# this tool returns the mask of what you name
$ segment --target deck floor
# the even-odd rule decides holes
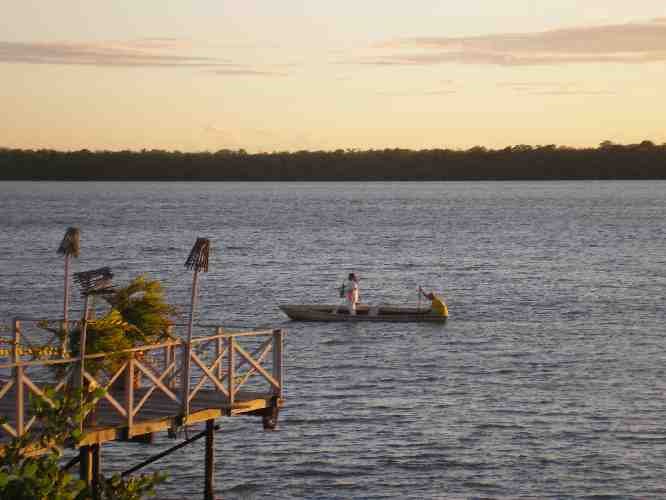
[[[234,405],[230,408],[226,397],[220,391],[209,389],[201,389],[192,402],[189,416],[184,420],[180,417],[181,413],[179,405],[159,390],[155,390],[134,417],[131,434],[128,432],[127,421],[106,399],[102,399],[97,405],[93,415],[88,417],[84,430],[84,436],[81,445],[124,439],[153,432],[165,431],[178,425],[189,425],[226,415],[239,415],[271,407],[273,395],[240,391],[236,395]],[[16,399],[15,387],[12,387],[0,401],[0,417],[4,417],[12,427],[16,428],[15,410],[14,406]],[[122,404],[124,400],[124,392],[119,390],[110,390],[110,395]],[[148,390],[147,388],[134,389],[136,406]],[[0,428],[0,446],[10,438],[9,434]],[[25,417],[26,425],[32,416],[28,410]],[[279,407],[282,401],[278,401]]]

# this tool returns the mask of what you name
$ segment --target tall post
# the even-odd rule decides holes
[[[170,366],[175,359],[175,349],[173,345],[169,345],[165,347],[165,369]],[[175,386],[175,377],[176,371],[175,367],[166,378],[165,381],[166,385],[173,390]],[[169,342],[173,342],[173,326],[169,325],[167,330]]]
[[[200,271],[208,272],[208,264],[210,244],[210,240],[198,237],[185,263],[185,267],[194,271],[192,287],[190,310],[187,333],[187,342],[183,350],[184,360],[183,358],[182,387],[181,399],[182,401],[182,412],[184,417],[188,417],[190,410],[190,402],[189,398],[191,383],[191,356],[193,328],[197,299],[198,283],[198,275]]]
[[[220,356],[223,351],[223,339],[221,336],[223,333],[223,327],[218,327],[216,332],[218,336],[216,340],[215,347],[216,345],[215,354],[216,361]],[[223,366],[222,365],[222,360],[219,360],[217,367],[217,376],[218,380],[222,379]]]
[[[78,257],[80,248],[80,233],[79,228],[69,227],[66,232],[63,238],[58,249],[58,253],[64,255],[64,289],[63,312],[63,337],[61,347],[64,355],[68,348],[69,309],[70,291],[70,267],[71,257]]]
[[[70,261],[71,259],[70,254],[65,254],[64,263],[64,289],[63,312],[63,320],[65,324],[65,328],[69,327],[68,326],[68,314],[69,310],[70,290]]]
[[[25,430],[25,396],[23,374],[24,376],[24,368],[21,364],[21,351],[20,347],[21,335],[21,327],[19,319],[14,319],[13,324],[13,334],[12,361],[15,365],[14,372],[16,391],[15,402],[16,431],[18,436],[24,435]]]
[[[189,397],[191,385],[191,354],[192,344],[191,346],[194,317],[194,312],[196,304],[198,281],[198,272],[195,270],[193,277],[192,291],[190,312],[187,330],[187,342],[184,347],[183,374],[182,401],[183,405],[183,412],[186,417],[189,413],[190,405]]]
[[[84,386],[85,378],[84,374],[85,370],[85,361],[87,337],[87,330],[89,315],[89,299],[90,295],[85,295],[84,304],[84,308],[80,335],[79,356],[80,360],[79,365],[79,370],[78,387],[82,390]]]
[[[134,358],[132,354],[129,359],[125,374],[125,384],[124,388],[125,394],[125,409],[127,413],[127,426],[128,438],[132,438],[132,430],[134,414],[134,371],[135,373]]]
[[[232,412],[235,399],[235,341],[233,336],[229,336],[228,339],[228,354],[227,352],[228,360],[227,372],[228,380],[229,406],[229,416]]]
[[[273,330],[273,378],[279,383],[280,387],[279,389],[273,389],[274,396],[282,399],[283,391],[283,331],[279,329]]]
[[[204,500],[215,500],[214,491],[214,434],[215,428],[214,419],[208,419],[206,422],[205,459],[205,475],[204,496]]]
[[[108,267],[101,268],[89,271],[76,273],[74,276],[76,280],[81,288],[84,299],[84,306],[79,343],[79,350],[78,377],[74,377],[74,384],[78,385],[78,388],[81,392],[80,401],[82,405],[84,398],[85,376],[85,361],[87,342],[87,332],[89,320],[89,313],[91,298],[93,294],[108,293],[112,291],[112,284],[111,282],[113,275]],[[85,423],[85,419],[81,419],[80,428],[82,432]]]

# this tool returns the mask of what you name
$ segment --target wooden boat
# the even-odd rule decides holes
[[[378,306],[358,305],[356,315],[350,315],[346,306],[342,305],[280,305],[279,307],[291,320],[304,321],[345,322],[362,322],[366,321],[385,322],[427,322],[442,323],[446,322],[448,316],[433,314],[429,308],[420,308],[382,305]]]

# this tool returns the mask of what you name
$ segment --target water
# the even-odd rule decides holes
[[[653,498],[666,496],[666,479],[664,292],[666,285],[666,182],[454,182],[450,183],[1,183],[0,190],[0,316],[6,322],[14,315],[59,316],[62,262],[55,251],[68,225],[82,228],[82,256],[74,265],[79,271],[109,265],[120,283],[142,272],[165,281],[171,301],[185,309],[192,276],[182,266],[197,235],[213,239],[211,270],[203,277],[200,322],[248,327],[286,327],[286,403],[277,432],[262,432],[259,420],[248,418],[225,419],[217,441],[217,487],[223,498]],[[336,288],[352,269],[360,275],[363,302],[416,303],[418,285],[441,292],[450,306],[451,320],[444,326],[421,324],[303,324],[286,321],[276,304],[337,301]],[[171,478],[159,491],[161,499],[202,494],[203,444],[195,444],[157,463]],[[118,443],[104,447],[105,466],[119,471],[174,443],[161,435],[158,448]]]

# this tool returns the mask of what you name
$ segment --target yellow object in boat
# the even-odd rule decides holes
[[[433,294],[431,301],[431,309],[432,313],[440,316],[444,316],[448,317],[448,308],[442,299]]]

